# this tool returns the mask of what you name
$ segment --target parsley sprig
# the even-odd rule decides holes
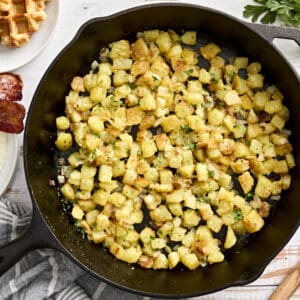
[[[244,17],[249,18],[251,17],[252,22],[256,22],[259,18],[263,24],[270,24],[274,23],[277,18],[284,22],[288,26],[292,26],[300,28],[300,0],[253,0],[260,5],[249,5],[245,6],[243,13]]]

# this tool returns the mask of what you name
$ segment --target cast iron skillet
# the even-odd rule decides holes
[[[29,110],[24,137],[24,158],[26,177],[33,204],[33,216],[29,229],[23,236],[0,249],[0,275],[4,272],[26,253],[31,250],[44,247],[56,249],[65,254],[86,270],[101,280],[128,291],[150,296],[174,298],[201,295],[232,286],[246,284],[256,279],[272,259],[288,241],[299,225],[300,195],[300,185],[295,183],[300,177],[300,138],[300,114],[299,97],[300,93],[299,79],[288,63],[272,45],[272,40],[276,37],[295,39],[300,44],[300,33],[296,30],[244,23],[217,11],[198,6],[172,3],[144,6],[132,9],[104,18],[96,18],[83,25],[73,40],[57,57],[47,70],[36,91]],[[142,30],[153,28],[182,30],[195,29],[207,39],[216,42],[221,45],[226,55],[241,54],[262,62],[263,68],[271,80],[277,84],[286,97],[286,102],[290,109],[290,120],[289,127],[293,129],[292,141],[297,167],[293,174],[293,183],[263,230],[241,247],[237,247],[227,254],[224,262],[194,271],[183,270],[163,271],[146,270],[137,266],[133,267],[117,260],[104,249],[81,238],[74,228],[59,211],[59,200],[56,190],[49,187],[48,180],[57,176],[54,157],[55,117],[63,113],[64,107],[64,97],[68,91],[71,80],[74,75],[87,73],[91,62],[98,56],[99,49],[111,42]]]

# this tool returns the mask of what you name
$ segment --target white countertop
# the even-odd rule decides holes
[[[163,2],[152,0],[60,0],[60,13],[57,26],[50,42],[40,55],[23,67],[14,71],[22,76],[24,84],[24,90],[23,104],[28,108],[34,92],[42,76],[52,61],[60,51],[73,37],[81,25],[90,18],[108,15],[121,10],[139,5],[145,4]],[[213,294],[198,298],[205,299],[267,299],[272,292],[282,280],[289,270],[298,263],[300,255],[300,228],[298,230],[291,241],[271,263],[260,278],[251,284],[243,287],[235,287]],[[20,203],[24,206],[30,207],[31,204],[25,181],[22,156],[22,142],[23,136],[19,135],[20,153],[20,157],[16,174],[10,184],[6,194],[7,198],[16,203]],[[229,14],[242,19],[242,15],[243,7],[251,2],[251,0],[195,0],[193,1],[179,1],[181,2],[198,4],[227,12]],[[300,74],[300,48],[294,41],[277,40],[275,43]],[[300,289],[298,289],[291,299],[300,299]],[[180,2],[175,0],[169,2]]]

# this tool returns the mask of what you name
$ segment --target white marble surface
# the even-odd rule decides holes
[[[28,108],[34,92],[44,72],[55,57],[60,51],[73,37],[81,25],[89,19],[98,16],[105,16],[121,10],[139,5],[162,2],[154,0],[62,0],[60,2],[60,14],[56,28],[51,41],[41,54],[25,66],[14,71],[22,76],[24,83],[24,93],[23,104]],[[298,263],[300,255],[300,230],[298,230],[291,241],[277,257],[271,263],[260,278],[248,286],[230,288],[221,292],[198,298],[205,299],[267,299],[272,292],[281,281],[290,269]],[[22,157],[22,144],[23,136],[20,134],[20,157],[16,174],[9,186],[6,195],[11,201],[16,202],[28,207],[31,205],[25,181]],[[192,3],[214,8],[225,12],[238,18],[242,19],[242,12],[245,5],[251,3],[251,0],[195,0],[191,1],[180,1],[187,3]],[[300,75],[300,47],[291,41],[277,40],[275,43],[296,69]],[[291,299],[300,299],[300,290],[298,289]],[[168,2],[180,2],[174,0]]]

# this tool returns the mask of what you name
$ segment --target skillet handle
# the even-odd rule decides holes
[[[1,247],[0,248],[0,277],[11,267],[30,251],[35,249],[42,248],[52,248],[64,252],[62,247],[54,237],[45,224],[37,210],[34,208],[31,222],[28,229],[23,235],[16,239]]]
[[[253,23],[245,22],[245,25],[249,27],[253,30],[257,32],[261,35],[267,40],[272,43],[275,38],[280,38],[294,40],[300,47],[300,30],[295,28],[283,27],[266,25]]]

